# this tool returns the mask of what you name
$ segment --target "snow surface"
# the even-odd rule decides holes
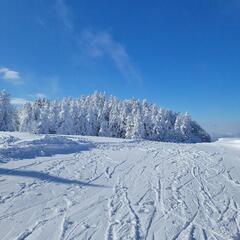
[[[221,139],[214,143],[188,144],[180,144],[93,137],[46,135],[34,135],[26,133],[15,133],[1,132],[0,137],[0,240],[47,239],[51,240],[90,239],[134,239],[138,240],[145,239],[217,239],[221,240],[240,239],[240,139]]]

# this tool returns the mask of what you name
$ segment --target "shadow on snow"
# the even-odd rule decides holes
[[[84,186],[92,187],[107,188],[108,186],[96,184],[93,184],[89,182],[85,182],[77,180],[68,179],[57,176],[53,176],[46,173],[36,171],[28,170],[18,170],[14,169],[0,168],[0,175],[17,176],[21,177],[34,178],[45,181],[58,183],[63,184],[74,184]]]

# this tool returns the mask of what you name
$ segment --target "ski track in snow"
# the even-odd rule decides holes
[[[50,136],[22,135],[18,133],[4,133],[4,139],[8,139],[0,147],[0,240],[47,239],[51,240],[96,239],[115,240],[122,239],[145,240],[184,240],[218,240],[240,240],[240,150],[235,140],[233,148],[229,139],[219,141],[215,143],[193,144],[178,144],[105,138],[73,136]]]

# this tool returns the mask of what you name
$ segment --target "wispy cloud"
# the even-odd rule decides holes
[[[11,98],[11,103],[15,105],[23,105],[27,103],[28,102],[32,102],[23,98]]]
[[[76,30],[74,26],[73,19],[73,13],[71,9],[64,0],[56,0],[56,10],[58,15],[61,19],[65,29],[69,30],[72,38],[76,41],[79,46],[81,57],[89,57],[98,60],[104,57],[109,58],[114,64],[121,75],[126,79],[130,81],[134,81],[140,83],[142,82],[142,78],[137,69],[125,47],[112,36],[109,32],[105,31],[83,30],[80,34]]]
[[[56,10],[56,11],[58,15],[61,19],[64,25],[67,30],[73,30],[74,27],[73,26],[72,16],[73,16],[72,12],[68,6],[66,4],[64,0],[56,0],[56,6],[55,4]]]
[[[34,94],[29,94],[29,97],[33,99],[40,98],[46,98],[47,96],[43,93],[38,93]]]
[[[47,82],[46,87],[44,91],[46,94],[46,96],[50,96],[53,97],[58,95],[60,91],[59,78],[58,76],[50,76],[52,77],[47,77],[43,80],[46,82]]]
[[[19,73],[20,72],[14,71],[6,67],[1,67],[0,70],[0,79],[2,79],[9,82],[14,84],[18,84],[22,83],[22,80]]]
[[[39,17],[36,17],[36,22],[40,27],[41,25],[41,29],[42,28],[45,30],[47,30],[47,26],[46,22],[43,18]]]
[[[42,93],[37,93],[36,96],[38,98],[46,98],[46,95]]]
[[[98,31],[84,30],[80,36],[80,45],[83,53],[95,59],[106,57],[110,58],[113,62],[118,70],[126,79],[130,80],[134,80],[140,82],[142,81],[142,79],[136,68],[131,60],[131,59],[124,46],[113,38],[111,34],[105,31]]]

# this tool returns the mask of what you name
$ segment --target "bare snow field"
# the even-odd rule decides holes
[[[108,240],[121,239],[134,239],[138,240],[147,239],[163,240],[186,239],[221,240],[240,239],[240,140],[234,139],[222,139],[213,143],[189,144],[180,144],[93,137],[64,136],[54,135],[35,135],[24,133],[1,133],[0,134],[0,240],[28,240],[33,239],[43,240],[104,239]]]

